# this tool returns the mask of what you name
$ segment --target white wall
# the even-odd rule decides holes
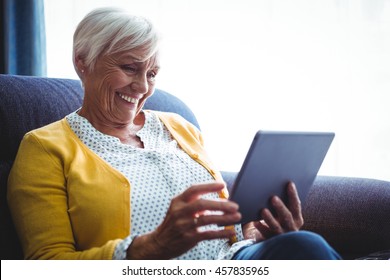
[[[124,7],[131,12],[149,17],[158,27],[164,38],[162,49],[162,70],[158,80],[158,87],[173,93],[185,101],[195,112],[202,128],[209,151],[220,168],[226,170],[238,170],[246,153],[255,131],[259,129],[284,130],[315,130],[336,132],[336,137],[321,170],[320,174],[365,177],[390,180],[390,0],[235,0],[149,0],[137,1],[99,0],[68,1],[46,0],[47,28],[48,76],[76,78],[71,61],[72,34],[77,24],[86,13],[93,8],[107,5]]]

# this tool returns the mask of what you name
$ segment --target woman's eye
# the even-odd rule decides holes
[[[157,74],[156,72],[152,71],[153,72],[149,72],[148,75],[148,80],[153,82],[154,81],[155,81]]]
[[[121,67],[124,71],[129,72],[135,73],[137,70],[137,68],[131,65],[122,65]]]

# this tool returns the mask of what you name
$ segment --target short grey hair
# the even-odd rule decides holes
[[[159,37],[158,33],[150,21],[145,18],[128,14],[126,11],[116,8],[108,8],[106,7],[93,10],[85,16],[76,28],[73,38],[73,62],[76,72],[80,76],[79,70],[76,65],[76,57],[81,58],[88,69],[92,71],[99,56],[104,55],[108,55],[122,52],[135,50],[140,48],[144,51],[146,55],[143,59],[147,60],[156,53],[159,41]]]

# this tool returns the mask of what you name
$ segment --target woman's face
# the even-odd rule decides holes
[[[84,73],[83,82],[85,90],[85,94],[83,108],[87,110],[88,114],[92,114],[108,125],[121,126],[133,122],[135,118],[141,110],[147,98],[153,94],[155,86],[155,79],[159,69],[157,54],[143,62],[143,51],[134,51],[113,55],[108,55],[100,57],[95,64],[93,71]]]

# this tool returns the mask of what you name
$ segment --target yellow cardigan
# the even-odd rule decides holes
[[[113,168],[85,146],[73,132],[65,118],[44,127],[27,133],[22,141],[8,180],[8,201],[11,212],[24,252],[26,259],[111,259],[116,245],[119,241],[130,234],[130,191],[131,183],[120,172]],[[183,150],[205,167],[216,180],[222,181],[221,174],[214,168],[205,151],[202,138],[198,129],[178,115],[171,113],[156,112]],[[226,198],[228,194],[226,188],[219,196]]]

